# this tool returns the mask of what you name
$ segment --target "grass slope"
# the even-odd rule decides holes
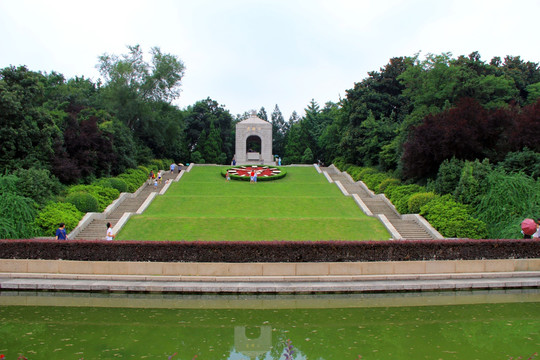
[[[293,240],[387,240],[390,236],[384,227],[377,219],[365,216],[351,197],[344,196],[334,184],[329,184],[324,176],[311,167],[287,167],[288,174],[285,178],[275,181],[252,183],[240,181],[227,182],[221,176],[219,167],[209,166],[207,167],[194,167],[190,173],[186,173],[178,183],[173,183],[165,195],[158,196],[143,214],[131,218],[116,239],[121,240],[187,240],[250,241]]]

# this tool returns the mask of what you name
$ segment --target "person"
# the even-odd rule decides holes
[[[162,172],[160,169],[158,172],[158,183],[161,184],[162,182]]]
[[[175,165],[176,167],[175,163],[172,163],[170,166],[170,170],[171,174],[174,173]]]
[[[236,164],[236,160],[234,155],[232,161],[232,166],[235,166]]]
[[[226,181],[228,182],[230,179],[230,175],[228,171],[226,173]]]
[[[257,177],[258,173],[256,170],[254,173],[254,183],[257,183]]]
[[[149,174],[149,184],[151,184],[155,176],[153,172],[153,170],[151,170]]]
[[[250,183],[253,183],[254,181],[254,179],[255,173],[253,169],[250,173]]]
[[[537,228],[536,232],[532,235],[532,238],[536,240],[540,240],[540,218],[538,218],[537,221]]]
[[[111,241],[115,238],[115,234],[114,236],[113,231],[110,221],[109,223],[108,221],[107,226],[106,240]]]
[[[278,166],[281,166],[281,157],[279,157],[278,160]]]
[[[158,183],[157,179],[154,179],[154,187],[157,191]]]
[[[181,171],[181,169],[184,165],[182,163],[178,163],[177,167],[178,171],[179,174]]]
[[[65,226],[65,224],[60,222],[59,227],[56,231],[56,240],[67,240],[67,236]]]

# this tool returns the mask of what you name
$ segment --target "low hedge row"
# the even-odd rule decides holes
[[[513,259],[540,258],[540,241],[534,240],[467,240],[412,241],[373,241],[353,242],[337,241],[315,242],[178,242],[158,241],[141,242],[119,241],[66,241],[44,240],[0,240],[0,259],[27,259],[101,261],[179,262],[346,262],[362,261],[366,262],[389,261],[446,260]]]

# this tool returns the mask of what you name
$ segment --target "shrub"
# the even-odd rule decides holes
[[[425,188],[419,185],[415,184],[408,185],[399,185],[392,189],[389,200],[393,203],[399,213],[407,213],[409,209],[408,208],[408,201],[411,195],[421,192],[425,192]]]
[[[99,212],[99,203],[97,199],[93,196],[86,192],[80,191],[71,193],[66,197],[65,201],[72,204],[80,211],[84,213],[91,212]]]
[[[127,190],[130,192],[134,192],[148,179],[148,175],[150,171],[148,168],[140,166],[136,169],[130,169],[116,177],[124,181],[127,185]]]
[[[457,238],[471,238],[476,239],[487,237],[487,228],[486,223],[471,216],[469,208],[465,205],[454,201],[451,195],[446,195],[438,197],[421,207],[420,215],[424,216],[444,237]]]
[[[93,185],[78,185],[69,187],[68,194],[80,192],[84,192],[89,194],[93,196],[98,202],[99,206],[99,211],[103,211],[109,205],[119,196],[119,191],[111,187],[105,187]]]
[[[17,187],[17,194],[33,199],[37,203],[42,205],[60,193],[62,189],[62,185],[59,180],[46,169],[41,169],[32,168],[28,169],[17,169],[14,174],[19,180],[16,185]]]
[[[392,185],[393,186],[398,185],[401,183],[399,179],[393,178],[386,178],[380,183],[376,193],[385,193],[386,190],[388,186]]]
[[[115,189],[119,191],[119,193],[128,191],[127,190],[127,185],[125,181],[121,179],[117,178],[100,178],[92,183],[92,185],[98,186],[106,188],[111,188]]]
[[[363,180],[367,177],[366,176],[378,173],[378,172],[375,168],[369,167],[363,167],[357,172],[356,176],[355,181],[360,181],[358,180],[365,181]]]
[[[379,173],[381,172],[377,173],[376,173],[365,175],[364,178],[363,182],[365,183],[368,188],[377,193],[379,193],[378,189],[381,182],[389,178],[389,175],[385,173]]]
[[[338,158],[334,159],[332,163],[333,163],[335,167],[337,167],[340,171],[344,171],[343,168],[346,163],[345,158],[343,157],[336,157]]]
[[[464,163],[462,160],[457,159],[454,157],[450,160],[446,159],[440,164],[436,179],[433,184],[434,190],[436,192],[439,194],[452,194],[455,190],[459,182],[461,175]]]
[[[414,214],[419,213],[422,206],[426,205],[428,203],[438,196],[432,192],[423,192],[421,193],[417,193],[410,196],[408,202],[408,207],[409,213]]]
[[[36,218],[36,224],[40,230],[40,235],[47,236],[53,236],[56,230],[61,222],[65,223],[67,233],[75,228],[84,215],[84,214],[77,209],[76,206],[70,203],[55,202],[57,203],[51,203],[46,206],[39,212]]]
[[[489,231],[489,236],[493,236],[509,238],[518,238],[522,236],[520,232],[519,222],[525,218],[536,218],[540,217],[540,181],[535,181],[533,178],[522,173],[507,174],[501,171],[492,171],[486,176],[487,186],[487,190],[475,208],[475,212],[480,220],[490,224]]]
[[[506,171],[511,173],[516,172],[523,172],[526,174],[531,176],[536,179],[540,178],[540,153],[535,152],[525,147],[522,151],[516,152],[509,152],[506,156],[504,160],[497,165]]]
[[[125,181],[121,179],[117,178],[110,178],[109,180],[112,188],[113,188],[119,191],[119,193],[126,192],[127,192],[127,185]]]
[[[479,203],[484,194],[487,190],[487,185],[486,178],[488,173],[493,169],[486,158],[482,163],[477,160],[473,162],[467,161],[464,164],[462,171],[461,176],[453,194],[455,199],[459,202],[475,206]]]
[[[27,238],[35,236],[38,233],[34,223],[36,212],[36,205],[33,200],[10,192],[7,192],[0,194],[0,238]]]

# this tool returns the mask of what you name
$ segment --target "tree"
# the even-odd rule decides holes
[[[151,49],[152,60],[151,65],[143,60],[143,52],[139,45],[128,46],[129,53],[121,56],[104,54],[99,57],[98,68],[105,81],[105,95],[110,107],[117,115],[130,129],[134,130],[141,127],[144,118],[141,113],[144,107],[144,103],[150,101],[160,101],[169,102],[177,98],[180,93],[181,80],[184,74],[184,64],[176,56],[169,54],[163,54],[159,48],[155,47]]]
[[[456,107],[436,115],[427,116],[421,124],[413,129],[408,140],[405,144],[402,158],[404,174],[407,178],[423,178],[433,176],[439,167],[443,160],[454,157],[465,160],[484,159],[486,145],[494,140],[487,138],[488,113],[475,99],[462,99]]]
[[[206,130],[206,136],[210,136],[210,126],[213,121],[215,128],[219,129],[219,133],[221,140],[221,148],[220,152],[225,154],[226,158],[226,162],[232,160],[234,149],[233,119],[228,110],[210,98],[196,102],[193,106],[188,107],[184,114],[186,147],[191,152],[197,149],[201,142],[200,138],[203,130]]]
[[[285,122],[284,118],[277,104],[276,105],[271,115],[272,131],[272,140],[273,144],[272,145],[274,154],[282,155],[284,154],[285,142],[286,131]]]
[[[0,168],[10,171],[19,168],[26,168],[35,167],[50,168],[50,161],[53,157],[53,143],[60,138],[60,132],[49,112],[43,107],[44,95],[42,82],[45,78],[41,74],[29,71],[26,67],[8,67],[0,70]]]

